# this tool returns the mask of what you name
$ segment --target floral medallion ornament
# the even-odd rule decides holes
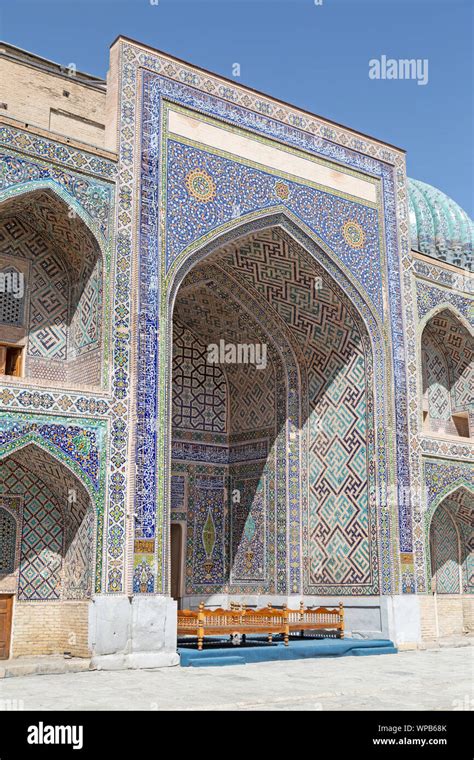
[[[81,434],[73,437],[73,443],[77,448],[80,453],[87,456],[90,450],[91,446],[89,438],[85,434]]]
[[[351,220],[344,222],[343,231],[343,235],[346,242],[349,246],[355,249],[360,249],[364,245],[365,239],[365,234],[363,229],[358,222]]]
[[[202,169],[196,168],[189,172],[186,177],[186,186],[189,193],[195,200],[203,203],[207,203],[213,200],[216,194],[216,185],[209,173]]]
[[[289,187],[285,182],[279,181],[275,185],[274,190],[276,195],[282,200],[287,200],[289,196]]]

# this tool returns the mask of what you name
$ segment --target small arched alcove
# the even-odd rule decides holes
[[[57,385],[63,383],[76,386],[99,386],[101,380],[103,277],[103,258],[97,239],[75,210],[50,188],[46,187],[14,196],[0,204],[0,376],[14,376],[36,381],[42,385]]]
[[[424,433],[453,436],[471,437],[474,429],[474,410],[472,401],[474,393],[474,337],[464,324],[451,309],[446,308],[437,312],[429,319],[424,328],[421,339],[421,348],[423,391],[423,429]]]

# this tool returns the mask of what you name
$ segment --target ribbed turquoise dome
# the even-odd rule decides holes
[[[473,270],[474,228],[474,223],[463,209],[443,192],[428,184],[408,178],[410,228],[411,244],[413,249],[466,269]]]

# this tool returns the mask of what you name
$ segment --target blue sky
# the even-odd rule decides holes
[[[474,118],[473,46],[472,42],[473,0],[324,0],[320,6],[311,0],[159,0],[156,6],[145,0],[0,0],[0,38],[63,64],[75,63],[77,68],[104,77],[108,66],[108,48],[117,35],[123,34],[228,77],[232,77],[232,63],[240,63],[242,83],[313,112],[406,149],[408,175],[435,185],[452,197],[473,216],[474,208],[473,152]],[[374,80],[369,78],[369,60],[383,56],[397,59],[412,58],[428,60],[428,82],[424,87],[413,80]]]

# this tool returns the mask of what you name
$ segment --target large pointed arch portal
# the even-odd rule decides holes
[[[180,572],[180,583],[172,585],[182,604],[195,603],[198,599],[247,594],[377,594],[380,587],[377,541],[375,416],[383,410],[373,389],[383,370],[379,352],[374,365],[373,348],[364,319],[354,303],[321,265],[280,225],[267,227],[215,245],[207,255],[196,256],[176,278],[172,294],[173,328],[168,349],[173,358],[168,411],[171,434],[166,471],[169,491],[164,503],[171,505],[166,525],[181,523],[181,557],[171,556],[172,572]],[[265,347],[265,367],[232,359],[232,346]],[[213,346],[229,349],[228,358],[221,352],[218,364],[208,364],[209,350]]]

